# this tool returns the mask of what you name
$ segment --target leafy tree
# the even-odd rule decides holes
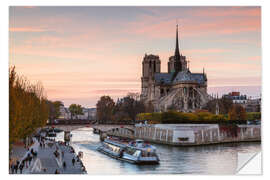
[[[215,113],[216,111],[216,104],[217,102],[219,106],[219,110],[220,114],[227,114],[231,108],[233,104],[233,101],[230,99],[226,98],[222,98],[220,99],[214,99],[208,102],[203,108],[204,109],[212,113]]]
[[[45,125],[48,119],[49,115],[49,109],[42,84],[40,82],[36,84],[31,84],[24,76],[16,74],[15,67],[10,67],[9,70],[9,141],[10,145],[17,141],[21,140],[34,133],[36,129]]]
[[[229,118],[229,120],[246,120],[247,117],[245,109],[240,105],[236,104],[235,106],[234,104],[228,114]]]
[[[247,117],[246,116],[247,120],[253,121],[251,120],[260,120],[261,118],[261,112],[250,112],[246,113]]]
[[[140,97],[138,93],[128,93],[127,96],[124,97],[120,99],[118,99],[114,109],[115,120],[113,121],[118,121],[120,120],[121,122],[130,124],[131,123],[135,123],[136,119],[136,115],[140,113],[145,112],[145,107],[144,103],[138,98]]]
[[[113,120],[113,114],[115,106],[115,102],[113,100],[110,96],[102,96],[99,101],[98,101],[96,105],[97,111],[96,115],[97,117],[98,123],[102,124],[111,123]]]
[[[56,119],[60,116],[60,106],[63,106],[63,102],[59,101],[49,101],[48,99],[47,104],[49,108],[49,119],[50,123],[54,123],[52,122]]]
[[[72,104],[69,106],[69,110],[71,113],[71,119],[72,117],[72,120],[75,115],[77,120],[78,119],[78,115],[83,115],[83,110],[81,105],[77,104]]]

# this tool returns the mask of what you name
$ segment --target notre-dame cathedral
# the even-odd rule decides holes
[[[152,103],[156,112],[165,111],[169,109],[175,109],[179,111],[186,112],[192,112],[200,108],[210,100],[211,96],[207,94],[207,77],[203,69],[203,73],[191,73],[189,68],[187,64],[186,56],[181,55],[179,50],[178,35],[178,24],[176,30],[176,44],[174,56],[170,56],[168,63],[168,72],[164,73],[160,72],[161,66],[161,62],[158,55],[149,55],[145,54],[142,64],[141,92],[141,99],[146,103]]]

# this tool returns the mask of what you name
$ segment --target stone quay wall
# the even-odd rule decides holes
[[[197,145],[212,144],[230,142],[261,141],[261,125],[236,125],[232,126],[228,125],[208,124],[163,124],[145,125],[141,125],[137,124],[139,125],[135,125],[134,132],[128,129],[120,128],[116,130],[110,131],[106,134],[120,137],[124,137],[132,139],[142,139],[151,142],[165,144],[185,146],[188,145]]]

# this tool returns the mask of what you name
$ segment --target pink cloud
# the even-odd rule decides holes
[[[222,86],[242,86],[247,85],[245,86],[256,85],[261,85],[261,81],[262,81],[261,77],[233,77],[229,78],[223,77],[219,77],[221,78],[213,78],[209,79],[208,85],[209,87]]]
[[[192,14],[200,17],[204,16],[215,17],[220,17],[233,16],[238,17],[236,16],[253,17],[260,17],[261,13],[261,11],[260,7],[252,8],[233,7],[227,8],[215,7],[211,7],[209,8],[205,8],[197,10],[194,10]]]
[[[231,34],[245,32],[260,32],[260,9],[243,9],[233,8],[228,10],[224,9],[214,8],[207,8],[202,10],[198,10],[191,14],[199,16],[202,15],[212,17],[216,14],[217,19],[213,19],[207,22],[203,21],[194,23],[190,18],[182,18],[180,21],[180,36],[188,37],[191,36],[200,36],[204,34]],[[175,19],[177,16],[177,12],[164,17],[157,17],[153,16],[145,15],[140,16],[136,21],[128,23],[127,32],[132,33],[139,35],[144,35],[149,37],[158,38],[165,38],[175,36],[172,33],[172,29],[175,25]],[[232,15],[228,16],[230,12]],[[236,18],[233,16],[237,16]]]
[[[45,32],[49,30],[47,29],[42,28],[28,27],[10,27],[9,30],[11,32]]]
[[[214,48],[209,48],[207,49],[193,49],[183,50],[183,54],[188,53],[194,54],[197,53],[202,54],[217,53],[231,52],[234,50],[230,49]]]

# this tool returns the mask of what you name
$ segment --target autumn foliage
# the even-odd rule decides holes
[[[247,119],[247,115],[245,109],[240,105],[235,104],[235,105],[232,106],[228,114],[229,119],[232,120],[245,120]]]
[[[15,67],[11,67],[9,70],[9,140],[10,144],[27,137],[28,136],[35,132],[36,129],[45,125],[49,115],[49,111],[46,98],[44,94],[44,90],[41,84],[42,83],[32,84],[23,76],[18,75],[15,71]]]
[[[217,115],[209,112],[203,111],[197,111],[193,113],[178,112],[176,111],[171,110],[166,112],[154,113],[141,113],[137,115],[137,121],[146,121],[150,124],[168,124],[189,123],[220,123],[245,123],[246,118],[246,114],[244,110],[243,109],[238,107],[233,107],[227,116],[227,114],[219,114]],[[254,120],[254,118],[259,116],[257,114],[252,116],[248,114],[249,115],[251,120]]]

